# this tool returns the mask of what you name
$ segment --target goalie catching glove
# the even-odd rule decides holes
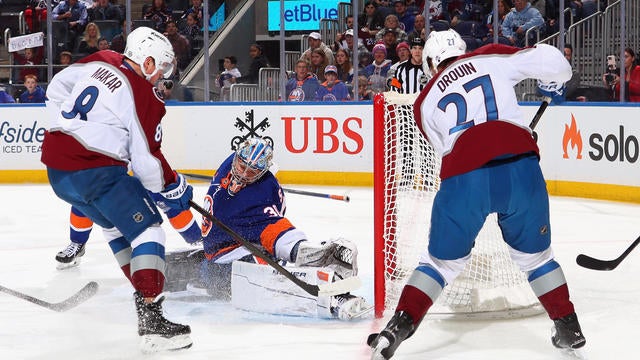
[[[294,258],[296,266],[305,266],[328,267],[335,271],[336,274],[342,278],[349,278],[357,275],[357,249],[354,243],[345,239],[340,238],[334,240],[326,241],[319,243],[315,243],[305,240],[300,242],[296,245],[297,249],[297,253]]]
[[[538,80],[538,90],[540,94],[544,97],[551,99],[551,104],[559,104],[565,101],[565,87],[563,83],[551,82],[546,83]]]
[[[193,194],[193,189],[191,185],[189,185],[182,174],[176,173],[176,182],[173,183],[166,186],[164,190],[159,193],[152,193],[152,197],[159,208],[165,212],[170,209],[187,210],[189,209],[189,202],[192,198]]]

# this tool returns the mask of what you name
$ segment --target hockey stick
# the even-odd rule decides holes
[[[640,236],[617,258],[612,260],[602,260],[591,257],[583,254],[579,254],[576,259],[577,264],[583,267],[590,269],[602,271],[609,271],[615,269],[629,254],[640,242]]]
[[[99,287],[97,282],[91,281],[70,297],[62,301],[55,303],[48,302],[19,292],[0,285],[0,291],[14,296],[51,310],[59,312],[64,312],[82,303],[97,293],[98,287]]]
[[[533,138],[537,143],[538,136],[536,132],[534,130],[541,118],[549,104],[551,100],[552,99],[548,97],[544,97],[542,102],[532,120],[530,123],[529,127],[532,131]]]
[[[283,187],[283,190],[288,193],[303,195],[317,197],[325,198],[347,202],[351,201],[350,200],[349,196],[345,195],[339,195],[320,193],[301,190],[292,189]],[[186,177],[194,180],[209,181],[213,178],[205,175],[186,173],[181,173]]]
[[[266,262],[281,274],[290,280],[306,292],[313,296],[330,296],[347,293],[360,287],[361,283],[360,279],[356,276],[341,280],[332,283],[317,285],[311,285],[299,279],[264,252],[254,244],[245,239],[204,209],[191,200],[189,202],[191,207],[207,219],[211,221],[228,234],[236,241],[243,246],[253,254]]]

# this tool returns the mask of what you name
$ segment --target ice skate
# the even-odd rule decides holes
[[[368,317],[368,315],[372,314],[373,306],[367,304],[364,298],[346,293],[348,294],[335,295],[331,298],[330,309],[333,316],[341,320],[351,320]]]
[[[81,257],[85,254],[85,244],[81,244],[73,242],[69,242],[71,243],[63,250],[58,253],[55,258],[58,263],[57,265],[57,269],[61,270],[77,266],[80,264]]]
[[[400,344],[412,335],[415,330],[415,327],[411,318],[406,312],[401,311],[394,314],[384,329],[379,333],[370,334],[367,340],[367,344],[373,349],[372,360],[386,360],[391,358]]]
[[[571,358],[586,359],[586,353],[581,349],[586,343],[585,337],[584,337],[576,314],[572,313],[562,318],[554,320],[554,327],[552,331],[553,333],[551,339],[553,345],[558,348],[561,349],[564,354]]]
[[[160,351],[185,349],[192,346],[192,341],[189,335],[191,331],[189,326],[171,322],[165,318],[162,313],[162,303],[164,300],[164,296],[160,295],[155,298],[153,302],[149,303],[145,303],[141,293],[137,292],[134,295],[138,319],[138,333],[142,338],[140,346],[143,353],[151,353]]]

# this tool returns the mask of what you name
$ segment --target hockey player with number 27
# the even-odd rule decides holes
[[[170,322],[163,315],[161,294],[165,279],[165,233],[161,227],[162,219],[160,212],[149,192],[160,193],[162,205],[181,210],[187,210],[192,196],[192,187],[170,167],[161,150],[162,136],[161,121],[166,112],[163,100],[154,84],[161,79],[172,76],[175,65],[175,57],[171,44],[165,36],[150,28],[140,27],[129,33],[124,55],[106,49],[88,56],[58,73],[48,86],[46,106],[50,122],[43,141],[41,161],[46,165],[50,184],[57,196],[69,203],[103,228],[103,232],[122,270],[135,289],[134,297],[138,318],[138,333],[141,337],[141,351],[149,352],[187,348],[192,345],[189,326]],[[129,164],[134,176],[127,174]]]
[[[546,186],[539,164],[539,151],[528,125],[518,107],[514,85],[527,78],[538,79],[542,91],[556,100],[561,99],[563,84],[571,78],[571,67],[558,49],[544,44],[522,49],[501,45],[489,45],[465,55],[466,44],[457,32],[449,30],[431,33],[425,44],[423,60],[425,71],[434,75],[414,104],[415,120],[421,131],[442,158],[440,175],[442,182],[433,202],[428,249],[420,256],[419,263],[404,287],[393,316],[381,332],[369,335],[367,342],[373,350],[373,359],[390,359],[401,343],[412,335],[445,286],[453,281],[468,261],[476,237],[489,213],[497,213],[499,226],[513,260],[527,275],[531,288],[555,325],[551,343],[567,352],[575,352],[586,344],[572,303],[564,274],[550,247],[549,207]]]
[[[271,171],[273,152],[272,144],[262,138],[250,138],[242,143],[218,168],[205,197],[203,208],[247,240],[265,249],[265,253],[277,259],[296,266],[286,265],[287,270],[307,283],[317,285],[357,275],[357,247],[343,238],[319,243],[307,240],[306,234],[294,226],[285,215],[286,207],[283,189]],[[206,291],[208,295],[224,300],[230,299],[234,307],[251,311],[289,315],[334,318],[349,320],[369,315],[371,308],[362,297],[347,293],[334,296],[312,296],[277,272],[263,260],[254,256],[227,233],[204,217],[202,223],[203,251],[185,255],[171,253],[167,255],[169,268],[167,291],[184,291],[184,278],[191,279],[191,290]]]

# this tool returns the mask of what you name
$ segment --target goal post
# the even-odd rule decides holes
[[[394,310],[406,281],[418,264],[419,255],[427,248],[431,208],[436,192],[440,185],[439,171],[440,159],[416,126],[413,114],[413,105],[418,94],[401,94],[394,92],[387,92],[376,95],[374,100],[374,289],[376,318]],[[495,214],[489,216],[476,240],[471,258],[463,271],[453,283],[447,285],[428,314],[449,317],[482,318],[511,318],[535,315],[544,311],[530,287],[526,277],[512,261],[509,255],[508,247],[502,238]]]

